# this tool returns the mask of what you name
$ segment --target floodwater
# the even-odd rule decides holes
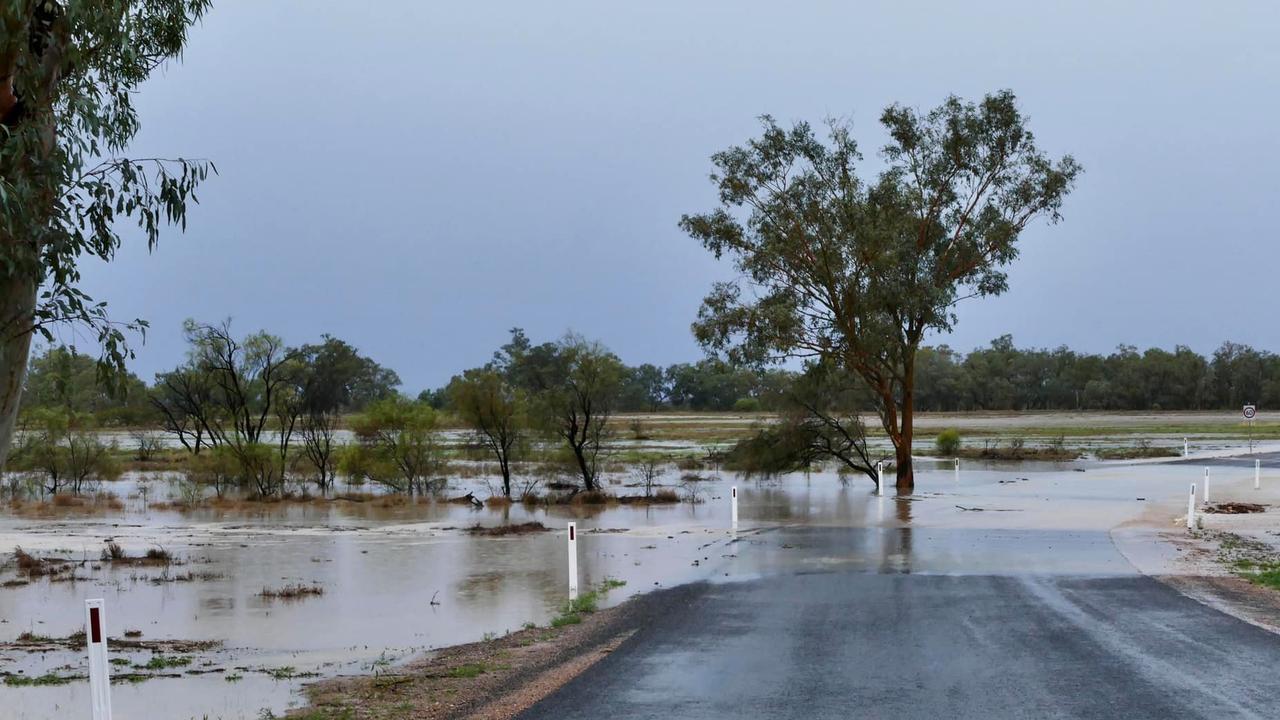
[[[102,514],[68,512],[49,517],[0,517],[0,552],[7,560],[17,545],[32,553],[83,560],[70,583],[42,579],[0,590],[0,643],[9,643],[25,632],[60,638],[81,628],[84,598],[104,597],[108,637],[141,630],[143,639],[217,640],[222,647],[194,654],[191,665],[164,671],[177,676],[112,685],[115,717],[122,719],[257,718],[264,710],[279,713],[301,702],[301,686],[318,676],[372,672],[426,651],[550,621],[567,597],[566,522],[578,522],[581,581],[587,588],[614,577],[627,585],[608,594],[608,605],[648,589],[701,580],[729,582],[773,574],[832,570],[962,574],[1133,574],[1133,554],[1153,542],[1148,530],[1169,525],[1184,506],[1188,484],[1203,476],[1200,466],[1104,463],[984,465],[921,462],[913,496],[877,496],[864,477],[844,482],[834,473],[795,474],[763,483],[726,475],[697,485],[700,503],[656,506],[474,508],[450,503],[309,502],[181,513],[146,506],[169,492],[162,478],[136,473],[108,487],[127,507]],[[86,681],[62,685],[17,687],[0,684],[0,717],[43,720],[82,714],[89,704]],[[0,648],[0,673],[84,673],[80,651],[26,652]],[[159,545],[181,562],[168,568],[112,565],[96,561],[109,538],[134,556]],[[542,521],[551,532],[495,538],[471,536],[466,527]],[[1214,488],[1222,499],[1252,490],[1252,469],[1221,467]],[[262,590],[297,584],[320,587],[324,594],[292,600],[262,598]],[[740,486],[740,528],[730,530],[729,485]],[[840,543],[806,541],[806,532],[834,532],[848,540]],[[450,490],[453,496],[485,485],[478,478]],[[122,655],[142,665],[152,656],[145,650]],[[17,578],[11,562],[0,571],[0,583]],[[1117,550],[1116,532],[1128,532],[1125,551]]]

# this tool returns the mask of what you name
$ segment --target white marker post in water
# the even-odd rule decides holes
[[[571,601],[578,598],[579,585],[578,580],[577,553],[576,522],[568,522],[568,538],[567,542],[568,548],[569,588],[569,597]]]
[[[1261,486],[1260,483],[1260,473],[1261,463],[1260,459],[1255,459],[1255,466],[1254,489],[1259,490]]]
[[[878,496],[883,496],[884,492],[883,461],[876,463],[876,471],[877,493]]]
[[[1196,521],[1196,486],[1193,482],[1190,487],[1190,492],[1188,504],[1187,521],[1187,529],[1190,531],[1195,529]]]
[[[960,478],[960,461],[958,457],[954,461],[954,479],[958,482]]]
[[[1206,467],[1204,474],[1203,501],[1206,505],[1210,503],[1210,468]]]
[[[735,532],[738,528],[739,517],[738,506],[738,488],[735,486],[731,486],[731,527]]]
[[[111,710],[109,669],[105,624],[103,615],[104,599],[90,599],[85,601],[86,639],[88,654],[88,663],[93,720],[111,720],[112,715]]]
[[[1189,457],[1189,446],[1188,439],[1184,436],[1184,450],[1183,457]]]

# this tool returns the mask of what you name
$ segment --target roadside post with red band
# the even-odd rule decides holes
[[[88,663],[93,720],[111,720],[111,709],[109,667],[107,648],[107,640],[103,613],[104,599],[90,599],[85,601],[86,615],[86,640],[88,656]]]
[[[578,596],[579,586],[578,582],[576,522],[568,522],[568,541],[569,593],[570,600],[576,600]]]

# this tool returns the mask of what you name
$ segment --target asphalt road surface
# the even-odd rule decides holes
[[[526,719],[623,718],[948,718],[1280,718],[1280,637],[1206,607],[1144,576],[952,575],[886,574],[838,570],[782,574],[745,582],[699,585],[669,594],[671,607],[617,650],[521,716]]]
[[[1171,464],[1187,465],[1220,466],[1238,467],[1252,469],[1255,464],[1255,460],[1260,460],[1262,468],[1271,469],[1280,468],[1280,452],[1259,452],[1251,455],[1245,455],[1217,458],[1200,458],[1194,457],[1171,461]]]

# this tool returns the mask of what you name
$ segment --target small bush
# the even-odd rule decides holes
[[[127,559],[127,554],[118,543],[113,541],[107,543],[106,547],[101,554],[102,561],[121,561]]]
[[[676,503],[680,502],[680,495],[676,490],[669,488],[664,488],[656,491],[651,497],[651,501],[655,503]]]
[[[160,564],[168,564],[172,562],[172,556],[170,552],[160,547],[154,547],[147,550],[144,559],[149,562]]]
[[[938,453],[944,456],[954,456],[959,450],[962,443],[960,433],[955,429],[945,429],[938,434],[935,443]]]
[[[271,600],[272,599],[297,600],[312,596],[319,596],[324,594],[323,588],[317,585],[311,585],[295,584],[276,589],[265,588],[259,593],[259,597]]]
[[[734,404],[733,409],[736,412],[750,413],[759,412],[762,407],[760,399],[752,397],[739,398]]]
[[[609,503],[615,499],[612,495],[597,490],[591,491],[584,491],[573,496],[572,501],[573,504],[593,505],[604,505]]]

